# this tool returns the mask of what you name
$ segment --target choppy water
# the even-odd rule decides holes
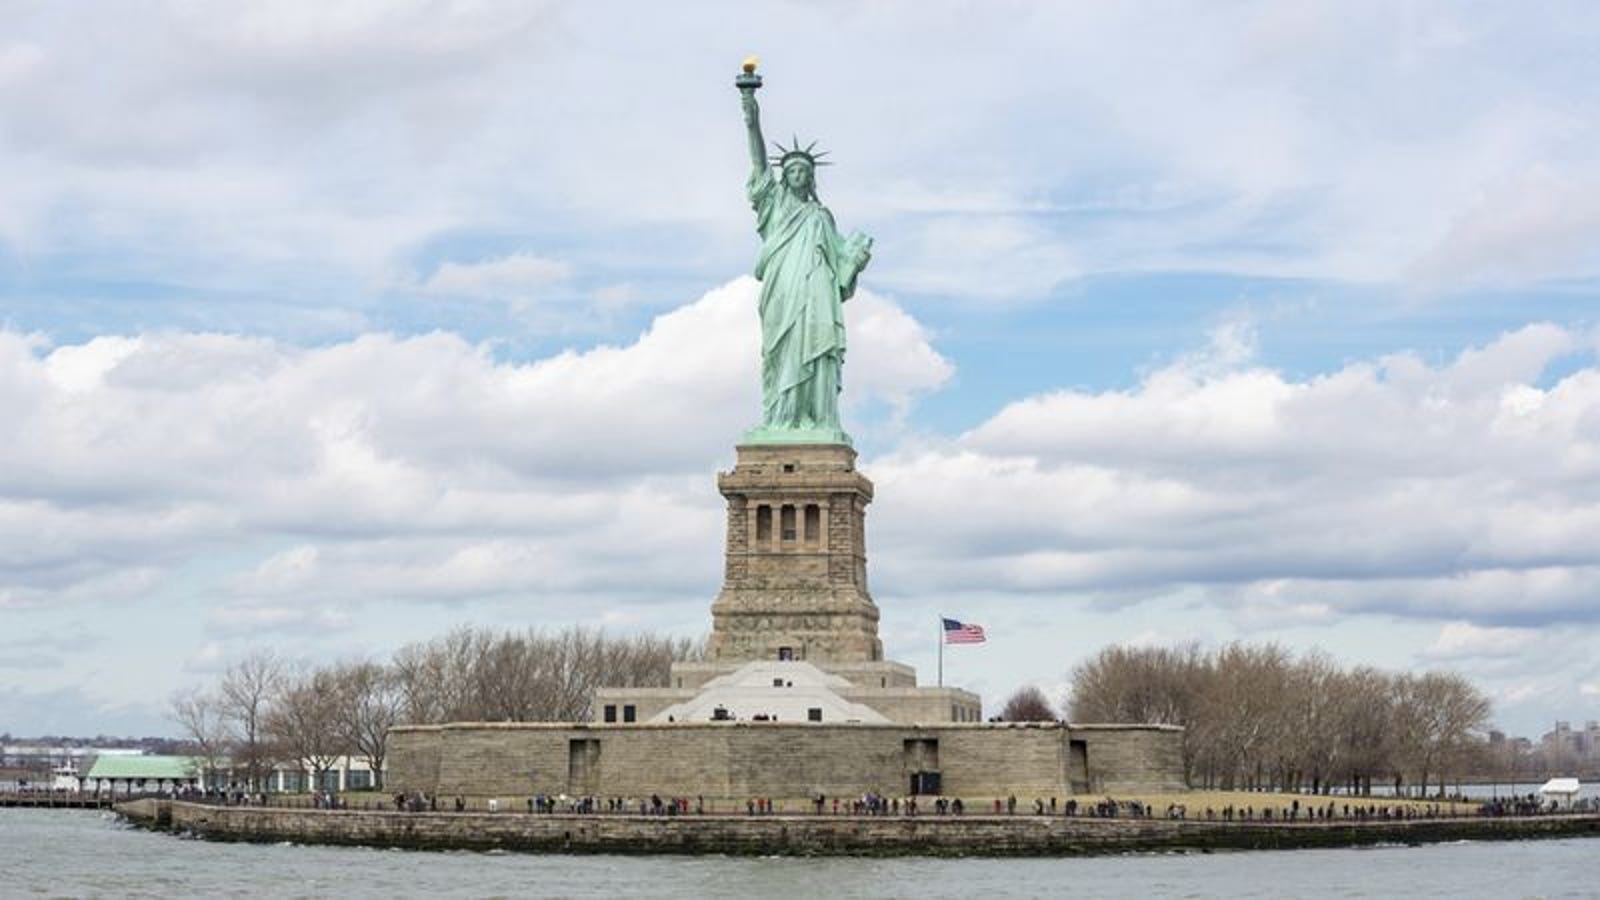
[[[1465,843],[1414,847],[1057,859],[853,859],[585,856],[408,851],[202,842],[133,829],[104,812],[0,809],[0,896],[195,897],[242,896],[372,898],[407,897],[828,897],[832,900],[875,897],[938,898],[995,897],[1320,897],[1600,897],[1600,839]]]

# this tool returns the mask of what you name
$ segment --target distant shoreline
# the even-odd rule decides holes
[[[279,842],[433,850],[491,850],[556,853],[915,856],[1070,856],[1157,852],[1200,852],[1437,843],[1464,840],[1517,840],[1600,835],[1600,814],[1325,822],[1216,822],[1187,820],[1016,815],[913,816],[713,815],[676,817],[609,815],[302,810],[265,807],[227,807],[143,798],[116,806],[117,813],[139,826],[222,841]]]

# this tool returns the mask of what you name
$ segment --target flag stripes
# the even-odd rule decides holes
[[[965,623],[949,618],[943,618],[944,644],[974,644],[986,642],[986,637],[983,627],[975,624]]]

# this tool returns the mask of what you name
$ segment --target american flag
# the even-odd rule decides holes
[[[950,618],[943,618],[944,642],[948,644],[973,644],[985,642],[986,638],[983,627],[975,624],[966,624]]]

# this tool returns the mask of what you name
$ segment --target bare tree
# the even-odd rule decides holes
[[[406,645],[395,654],[394,664],[405,703],[405,721],[416,723],[480,720],[484,718],[473,709],[472,694],[479,650],[478,632],[462,626],[431,641]]]
[[[1392,674],[1368,667],[1344,670],[1327,655],[1315,651],[1296,659],[1279,646],[1235,643],[1207,653],[1192,644],[1175,648],[1109,647],[1074,669],[1068,706],[1075,721],[1163,722],[1185,726],[1184,761],[1189,783],[1209,787],[1252,787],[1327,792],[1337,780],[1354,792],[1370,793],[1374,777],[1391,776],[1398,791],[1409,774],[1425,787],[1434,777],[1442,784],[1448,772],[1474,765],[1512,765],[1515,754],[1487,754],[1483,737],[1490,711],[1488,700],[1461,676],[1453,673]]]
[[[1234,642],[1218,651],[1196,708],[1195,717],[1206,754],[1203,764],[1218,777],[1224,789],[1265,786],[1276,767],[1279,743],[1286,731],[1285,716],[1288,699],[1285,682],[1288,669],[1288,654],[1276,644],[1252,645]]]
[[[700,658],[704,642],[642,635],[615,639],[599,631],[576,627],[552,634],[537,631],[497,633],[482,629],[460,628],[432,641],[408,645],[394,655],[394,668],[403,702],[403,721],[418,723],[453,721],[581,721],[590,718],[594,689],[603,686],[666,686],[670,665],[677,660]]]
[[[1002,720],[1020,722],[1044,722],[1057,720],[1056,713],[1041,689],[1034,685],[1025,685],[1015,691],[1005,703],[999,715]]]
[[[261,734],[268,738],[281,758],[293,761],[312,770],[314,786],[320,788],[324,775],[340,757],[347,754],[350,748],[343,735],[337,682],[331,670],[315,670],[286,679],[282,690],[267,709],[261,721]]]
[[[1425,794],[1432,775],[1438,775],[1443,794],[1447,766],[1458,762],[1467,752],[1476,734],[1486,728],[1490,711],[1489,701],[1465,679],[1454,673],[1429,672],[1416,676],[1402,676],[1397,680],[1393,727],[1401,738],[1402,762],[1415,776],[1418,790]],[[1396,785],[1400,784],[1400,773],[1396,772]]]
[[[203,784],[208,782],[228,759],[230,734],[222,705],[215,695],[192,688],[174,694],[169,702],[169,716],[198,748],[204,771],[200,773]]]
[[[1287,789],[1301,790],[1308,780],[1311,793],[1324,793],[1329,786],[1343,746],[1334,736],[1343,685],[1342,672],[1330,656],[1319,650],[1307,654],[1294,662],[1288,674],[1286,718],[1280,784]]]
[[[382,789],[389,730],[400,721],[404,700],[399,679],[393,670],[373,662],[355,662],[336,667],[330,675],[337,699],[338,715],[335,726],[344,744],[367,761],[373,773],[373,788]]]
[[[1181,725],[1187,728],[1183,754],[1186,780],[1194,781],[1198,756],[1206,749],[1205,740],[1197,740],[1195,716],[1204,686],[1211,676],[1211,661],[1194,642],[1173,648],[1111,646],[1076,667],[1071,675],[1072,686],[1065,705],[1072,720],[1080,722],[1124,722]]]
[[[1371,794],[1373,777],[1390,771],[1399,739],[1393,728],[1395,696],[1395,677],[1372,667],[1360,666],[1342,675],[1339,698],[1330,728],[1330,738],[1339,745],[1340,768],[1350,793]]]
[[[270,650],[261,650],[251,654],[227,669],[222,678],[218,694],[223,714],[231,724],[239,762],[243,764],[250,790],[255,791],[262,789],[265,774],[272,768],[269,750],[263,739],[264,718],[275,696],[282,689],[286,665],[283,659]]]
[[[1175,648],[1110,646],[1073,670],[1068,704],[1073,720],[1088,722],[1127,722],[1183,725],[1192,717],[1199,685],[1197,676],[1207,664],[1198,644],[1186,644]]]

